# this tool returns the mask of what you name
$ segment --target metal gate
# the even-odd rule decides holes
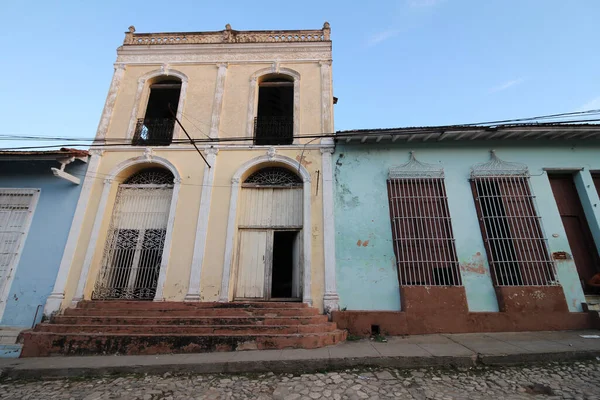
[[[36,200],[39,193],[38,189],[0,189],[0,304],[4,303],[8,294],[10,287],[9,283],[14,276],[14,271],[23,247],[25,237],[28,231]],[[2,313],[0,310],[0,318]]]
[[[150,300],[154,298],[159,275],[173,189],[173,175],[168,171],[160,169],[150,169],[136,174],[119,186],[105,247],[101,269],[92,294],[92,299],[127,299]]]

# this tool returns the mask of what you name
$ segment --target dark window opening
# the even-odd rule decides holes
[[[541,227],[540,219],[537,215],[527,177],[517,176],[508,176],[504,177],[483,177],[472,180],[472,188],[481,229],[494,281],[497,286],[516,286],[551,285],[555,280],[554,266],[550,258],[545,237]]]
[[[281,145],[292,144],[293,140],[293,117],[294,95],[294,86],[293,82],[280,78],[274,78],[263,81],[259,85],[258,112],[255,121],[255,145]]]
[[[293,298],[293,282],[294,260],[294,250],[296,238],[298,232],[294,231],[274,231],[273,248],[272,277],[271,298]]]
[[[175,119],[172,115],[177,112],[181,88],[181,82],[178,80],[164,80],[150,86],[150,93],[144,118],[137,121],[136,128],[132,145],[147,146],[167,146],[171,144],[175,125]]]
[[[398,271],[399,283],[403,286],[461,286],[461,281],[446,193],[443,178],[405,178],[405,179],[388,179],[388,194],[393,242]]]
[[[381,334],[380,327],[379,325],[371,325],[371,335],[374,336],[379,336]]]

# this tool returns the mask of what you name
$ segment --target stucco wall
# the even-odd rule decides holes
[[[16,269],[14,279],[8,296],[6,308],[0,324],[10,326],[32,327],[37,306],[41,305],[38,316],[38,323],[42,316],[43,306],[54,285],[60,263],[81,189],[81,185],[76,185],[54,176],[49,168],[60,166],[56,161],[1,161],[0,166],[0,188],[36,188],[41,190],[28,235],[24,245],[22,254]],[[87,168],[87,164],[76,161],[66,167],[66,171],[82,178]]]
[[[400,296],[392,240],[386,183],[389,167],[400,165],[408,161],[409,151],[414,150],[419,161],[428,163],[441,164],[444,168],[449,207],[462,278],[470,311],[498,311],[498,306],[489,271],[489,267],[468,179],[471,166],[489,160],[489,151],[493,148],[502,160],[524,163],[529,167],[532,192],[536,197],[538,211],[551,252],[565,251],[571,253],[545,168],[583,168],[576,180],[591,182],[589,170],[600,169],[599,146],[586,143],[558,143],[554,145],[526,143],[492,143],[468,144],[461,143],[415,143],[409,147],[400,144],[362,145],[337,144],[334,158],[337,281],[341,307],[351,310],[400,310]],[[581,304],[584,299],[573,260],[556,261],[558,274],[570,311],[581,311]],[[594,214],[588,204],[587,217]],[[595,241],[600,244],[600,239],[596,230]],[[585,190],[593,195],[592,185]]]

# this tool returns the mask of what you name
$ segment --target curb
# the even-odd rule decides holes
[[[188,362],[156,364],[135,363],[130,365],[114,365],[100,366],[29,368],[25,365],[6,366],[0,369],[0,378],[23,379],[98,377],[109,375],[132,374],[148,374],[157,375],[166,373],[181,374],[257,373],[275,372],[280,373],[304,373],[317,372],[325,370],[337,370],[358,367],[390,367],[404,369],[428,367],[457,367],[496,366],[546,362],[560,362],[595,359],[600,356],[600,351],[573,351],[571,352],[539,353],[529,353],[501,355],[450,356],[428,357],[367,357],[345,358],[315,359],[296,359],[265,361],[252,361]]]

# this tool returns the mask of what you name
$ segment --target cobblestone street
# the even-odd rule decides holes
[[[529,399],[537,398],[555,399],[600,399],[600,362],[579,362],[566,364],[553,364],[523,367],[476,368],[459,370],[421,369],[412,370],[378,369],[351,370],[299,375],[285,374],[237,375],[183,375],[173,376],[168,373],[162,376],[127,376],[99,379],[28,381],[3,380],[0,386],[0,399],[68,399],[79,400],[122,399],[165,400],[188,399],[276,399],[283,400],[322,399],[383,399],[388,398],[411,399]]]

